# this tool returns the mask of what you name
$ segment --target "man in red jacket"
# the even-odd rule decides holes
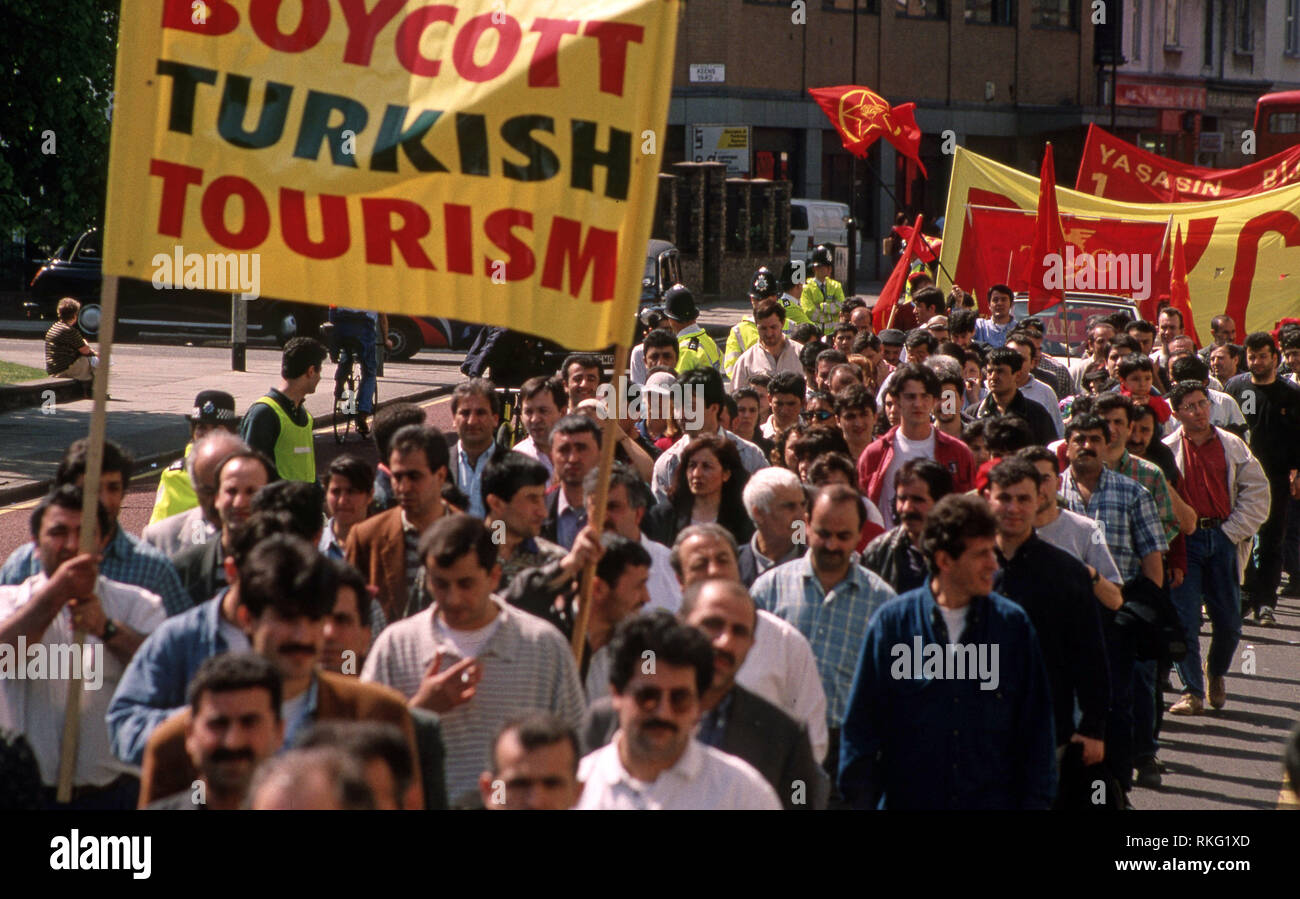
[[[893,506],[894,474],[908,459],[922,457],[933,459],[949,471],[953,478],[953,492],[960,493],[973,489],[975,472],[973,456],[969,448],[960,440],[942,432],[933,426],[931,416],[941,393],[940,381],[931,369],[915,363],[907,363],[898,369],[888,390],[900,414],[900,423],[868,446],[857,463],[860,490],[878,506],[888,529],[896,525]]]

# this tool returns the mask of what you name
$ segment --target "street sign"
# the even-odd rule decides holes
[[[725,64],[689,64],[689,83],[725,83]]]
[[[747,176],[751,173],[750,154],[752,141],[750,125],[692,125],[690,137],[691,159],[695,162],[721,162],[727,164],[727,176]]]

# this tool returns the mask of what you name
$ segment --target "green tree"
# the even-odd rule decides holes
[[[0,172],[0,240],[7,244],[16,233],[47,252],[82,228],[103,222],[109,149],[111,107],[120,0],[3,0],[0,6],[0,98]]]

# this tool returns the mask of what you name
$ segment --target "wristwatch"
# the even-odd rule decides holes
[[[1100,579],[1100,574],[1099,569],[1094,569],[1094,572],[1092,576],[1091,581],[1092,585],[1095,586],[1099,583]]]
[[[107,619],[102,633],[99,635],[101,640],[106,643],[110,641],[117,636],[120,630],[117,624],[111,619]]]

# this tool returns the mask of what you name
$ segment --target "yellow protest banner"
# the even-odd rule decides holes
[[[629,339],[656,198],[679,6],[674,0],[461,0],[453,4],[411,0],[133,0],[122,8],[104,250],[105,273],[182,284],[170,260],[191,256],[259,274],[261,295],[411,314],[430,314],[511,327],[585,350]]]
[[[1225,312],[1236,321],[1239,338],[1251,331],[1272,330],[1280,318],[1300,315],[1300,185],[1290,185],[1264,194],[1199,203],[1139,204],[1109,200],[1057,186],[1056,191],[1060,213],[1116,219],[1169,223],[1172,230],[1181,225],[1185,238],[1191,306],[1198,333],[1210,334],[1209,319]],[[962,250],[967,204],[1035,210],[1040,179],[958,147],[955,155],[945,215],[945,228],[941,258],[946,271],[957,272]],[[941,289],[950,288],[946,272],[940,271]],[[1168,284],[1155,286],[1167,294]]]

